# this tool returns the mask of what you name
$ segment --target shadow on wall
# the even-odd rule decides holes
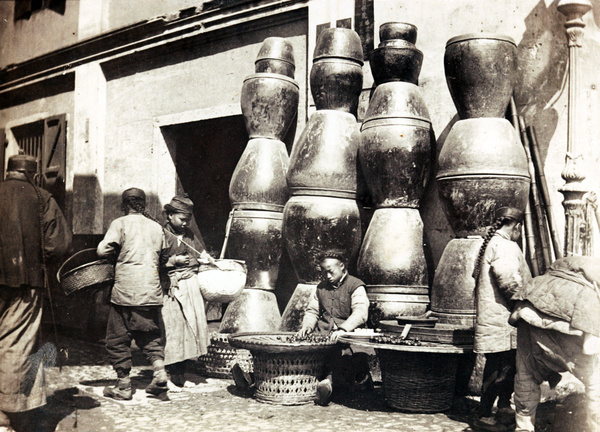
[[[545,1],[541,0],[531,11],[525,19],[526,29],[518,46],[518,79],[515,89],[515,100],[519,111],[527,125],[536,125],[542,158],[546,158],[550,141],[554,134],[558,123],[559,115],[554,105],[563,93],[567,91],[566,82],[567,78],[568,49],[563,25],[564,17],[557,11],[555,2],[546,7]]]

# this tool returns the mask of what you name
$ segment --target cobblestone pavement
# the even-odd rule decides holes
[[[180,393],[170,393],[162,400],[146,396],[144,389],[151,379],[151,371],[138,352],[134,359],[133,384],[137,390],[132,401],[116,401],[102,396],[102,387],[113,382],[115,375],[108,364],[103,346],[68,338],[61,338],[60,343],[68,348],[69,356],[61,371],[56,367],[47,368],[48,405],[12,420],[17,432],[77,431],[81,432],[110,431],[261,431],[311,432],[364,431],[446,432],[471,431],[468,424],[468,411],[478,404],[474,399],[462,399],[450,413],[426,414],[413,414],[397,412],[385,405],[381,385],[376,385],[374,390],[348,397],[342,401],[323,407],[312,404],[297,406],[282,406],[260,403],[253,399],[251,393],[238,391],[230,380],[207,378],[189,373],[186,377],[197,385]],[[580,421],[582,396],[580,384],[572,380],[545,398],[549,400],[540,407],[538,426],[540,431],[582,432]]]

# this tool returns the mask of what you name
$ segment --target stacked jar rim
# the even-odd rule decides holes
[[[295,61],[293,52],[293,48],[290,42],[283,38],[279,37],[269,37],[264,40],[257,56],[256,61],[268,59],[275,59],[287,62],[295,66]]]
[[[489,33],[483,32],[481,33],[472,33],[460,35],[453,37],[447,41],[446,46],[447,47],[455,43],[456,43],[468,40],[485,39],[498,40],[510,43],[516,46],[515,40],[511,37],[506,35],[494,33]]]
[[[416,42],[418,29],[416,25],[405,22],[393,21],[384,23],[380,26],[379,31],[380,41],[398,39],[405,40],[410,43],[415,44]]]
[[[247,76],[244,78],[244,82],[251,79],[260,78],[271,78],[278,79],[289,82],[290,83],[299,88],[299,85],[296,80],[287,76],[280,74],[275,73],[259,72],[260,73],[255,73]]]
[[[313,58],[313,62],[325,58],[341,58],[350,60],[359,63],[362,67],[364,60],[362,48],[362,44],[360,38],[356,32],[350,29],[342,28],[329,28],[322,31],[319,35],[315,48]]]

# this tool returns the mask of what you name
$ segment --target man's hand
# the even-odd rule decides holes
[[[296,337],[299,339],[303,339],[307,337],[311,332],[312,334],[313,329],[309,327],[303,327],[296,333]]]
[[[339,337],[344,334],[346,333],[346,331],[342,329],[338,329],[331,333],[330,338],[331,341],[333,342],[337,342]]]
[[[190,259],[188,255],[176,255],[175,260],[176,265],[180,265],[181,266],[185,265],[189,265]]]

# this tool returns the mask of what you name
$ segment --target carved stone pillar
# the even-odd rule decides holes
[[[589,254],[589,231],[586,216],[584,195],[588,192],[588,186],[584,183],[585,177],[583,155],[579,146],[579,130],[576,124],[578,116],[577,106],[579,78],[579,50],[582,46],[582,42],[585,24],[581,18],[592,8],[591,0],[559,0],[557,7],[558,11],[566,17],[565,25],[569,49],[569,71],[568,129],[567,148],[564,168],[561,174],[566,183],[559,191],[564,195],[563,205],[565,210],[565,227],[564,256]]]

